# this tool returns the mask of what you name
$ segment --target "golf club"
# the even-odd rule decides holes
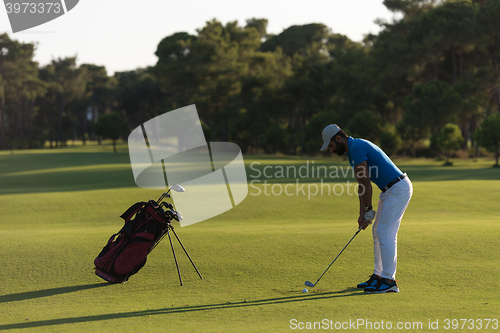
[[[172,190],[176,191],[177,192],[185,192],[185,190],[182,186],[178,184],[175,184],[171,186],[167,192],[163,193],[157,201],[157,203],[160,203],[163,198],[167,197],[167,198],[172,196],[168,193]]]
[[[307,281],[306,280],[305,285],[309,287],[313,287],[317,284],[324,274],[325,274],[335,261],[354,238],[362,229],[363,228],[359,228],[352,238],[349,241],[330,264],[327,268],[316,281],[314,284],[309,281]]]
[[[173,190],[177,192],[185,192],[185,190],[182,186],[178,184],[174,184],[174,186],[173,184],[169,190]]]

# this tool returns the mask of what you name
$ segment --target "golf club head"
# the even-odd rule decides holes
[[[316,285],[310,282],[311,281],[307,281],[306,280],[305,285],[309,287],[313,287]]]
[[[185,192],[185,190],[182,186],[178,184],[175,184],[171,186],[171,189],[177,192]]]
[[[166,192],[162,194],[157,201],[158,205],[161,201],[162,199],[163,201],[163,198],[167,197],[171,197],[171,195],[167,192]]]

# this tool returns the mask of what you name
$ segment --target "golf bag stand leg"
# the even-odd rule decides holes
[[[201,275],[196,266],[187,252],[185,248],[173,229],[170,225],[167,229],[167,235],[168,235],[172,251],[176,265],[177,270],[180,282],[181,287],[183,284],[179,267],[172,241],[170,234],[170,231],[172,231],[187,256],[201,279],[203,279]]]
[[[181,246],[186,255],[190,261],[192,265],[196,271],[200,278],[200,279],[204,279],[203,278],[200,273],[190,256],[177,235],[174,230],[172,226],[171,229],[171,230],[179,243]]]
[[[169,230],[171,228],[167,228],[167,233],[170,243],[171,247],[175,262],[178,274],[180,281],[180,285],[183,286],[183,284],[182,280],[178,263],[172,241]]]

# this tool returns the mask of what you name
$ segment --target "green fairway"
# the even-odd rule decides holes
[[[312,331],[308,327],[321,331],[377,331],[383,328],[406,332],[447,331],[500,331],[500,169],[491,168],[493,160],[456,160],[453,167],[442,167],[442,161],[401,159],[394,162],[413,180],[414,195],[402,223],[398,240],[398,268],[399,294],[367,295],[354,287],[373,272],[371,229],[359,234],[315,287],[306,294],[302,292],[306,280],[314,282],[357,230],[358,198],[347,190],[354,190],[353,177],[325,178],[312,173],[304,177],[279,176],[280,167],[295,166],[303,170],[319,166],[347,168],[348,163],[340,158],[245,156],[248,180],[253,181],[246,199],[232,210],[206,221],[182,228],[175,224],[175,230],[203,276],[201,281],[178,244],[174,242],[185,286],[180,286],[168,238],[151,253],[145,267],[125,284],[110,285],[95,275],[93,261],[111,235],[124,225],[119,216],[134,202],[157,198],[162,192],[139,188],[135,185],[126,148],[122,146],[117,154],[96,146],[84,148],[72,147],[56,150],[0,152],[0,251],[2,258],[0,273],[0,330],[44,332],[265,332]],[[344,190],[342,195],[313,193],[326,184],[333,190]],[[374,189],[376,207],[379,190]]]

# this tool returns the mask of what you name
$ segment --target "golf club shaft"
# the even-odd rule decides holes
[[[349,241],[330,264],[327,268],[321,275],[314,284],[314,286],[317,284],[322,277],[328,270],[340,255],[351,242],[355,237],[362,229],[363,228],[359,228],[352,238]]]

